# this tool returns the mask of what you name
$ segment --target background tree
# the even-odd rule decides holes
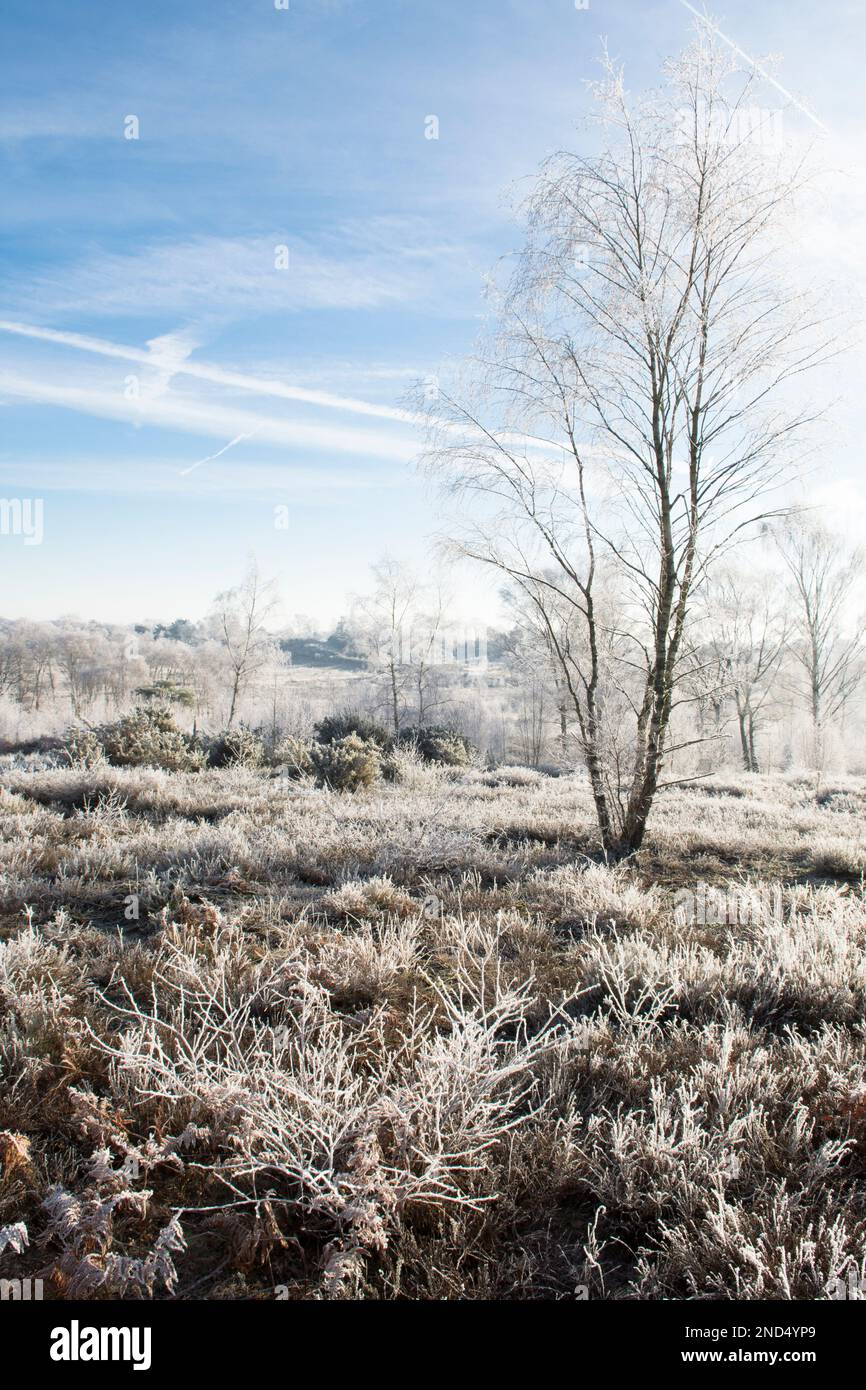
[[[407,656],[411,670],[410,680],[413,698],[413,717],[418,727],[434,721],[446,701],[443,685],[443,673],[450,654],[448,650],[449,641],[448,616],[449,598],[441,584],[435,583],[420,591],[418,606],[412,617],[412,632]]]
[[[212,621],[223,647],[230,678],[230,696],[227,727],[231,727],[241,698],[257,673],[270,663],[278,659],[276,644],[265,626],[274,617],[278,604],[274,581],[263,582],[256,565],[251,565],[240,585],[217,595]]]
[[[715,660],[710,663],[717,675],[719,691],[733,703],[744,771],[756,773],[760,770],[757,746],[758,735],[766,708],[778,694],[779,673],[787,642],[787,626],[777,592],[765,577],[753,576],[745,577],[738,571],[729,570],[711,580],[704,596],[709,649]]]
[[[448,595],[440,582],[421,583],[409,566],[387,557],[373,566],[374,588],[371,594],[355,598],[347,627],[353,648],[365,657],[378,675],[378,702],[396,736],[409,715],[419,725],[429,722],[444,704],[442,673],[449,660],[450,634],[447,623]]]
[[[536,596],[524,585],[505,592],[504,597],[514,618],[514,625],[506,640],[506,648],[512,667],[524,677],[523,709],[521,722],[524,727],[524,743],[531,732],[531,745],[534,750],[533,762],[537,764],[547,739],[544,730],[546,710],[550,709],[556,720],[556,737],[560,757],[565,762],[569,752],[569,718],[570,698],[564,670],[575,642],[580,642],[583,635],[572,603],[553,604],[549,595],[543,592]],[[547,577],[552,584],[557,580],[556,571],[548,570]]]
[[[382,704],[395,735],[399,734],[406,693],[411,681],[411,666],[408,658],[411,629],[418,598],[418,581],[405,564],[387,557],[371,567],[375,585],[372,593],[355,598],[348,624],[356,650],[365,657],[380,677]]]
[[[778,547],[790,578],[793,624],[788,649],[805,680],[798,688],[810,716],[817,763],[822,762],[826,727],[841,716],[864,677],[866,653],[861,623],[855,622],[850,607],[857,583],[864,574],[864,551],[847,549],[842,540],[820,524],[795,519],[777,532]]]

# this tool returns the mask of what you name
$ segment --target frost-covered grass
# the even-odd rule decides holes
[[[660,797],[645,848],[636,861],[612,867],[600,860],[584,780],[507,768],[491,771],[406,767],[403,781],[344,796],[247,768],[184,774],[133,769],[33,767],[5,772],[0,800],[0,1277],[41,1276],[48,1296],[570,1298],[583,1286],[592,1298],[823,1298],[866,1250],[866,1078],[864,1074],[866,782],[851,777],[817,787],[805,777],[719,778]],[[691,920],[682,895],[702,882],[735,896],[739,913],[726,920]]]

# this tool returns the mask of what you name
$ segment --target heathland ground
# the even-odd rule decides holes
[[[866,1239],[866,1086],[864,1082],[866,779],[793,775],[717,777],[659,795],[642,852],[616,866],[599,856],[585,778],[516,768],[435,767],[404,755],[398,780],[343,794],[254,767],[181,772],[8,760],[2,776],[2,941],[0,945],[0,1277],[43,1279],[46,1297],[395,1298],[823,1299],[861,1266]]]

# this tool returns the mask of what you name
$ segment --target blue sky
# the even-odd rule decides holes
[[[655,81],[662,58],[686,44],[693,19],[681,0],[591,0],[588,11],[562,0],[290,0],[287,12],[267,0],[150,0],[142,6],[91,0],[3,0],[0,100],[0,186],[3,190],[0,289],[0,494],[44,498],[44,542],[28,548],[15,536],[0,536],[1,614],[42,618],[70,612],[112,621],[203,615],[214,593],[238,579],[249,554],[279,579],[286,610],[335,619],[348,592],[365,588],[367,566],[386,552],[427,567],[430,539],[442,526],[438,500],[411,465],[420,440],[401,413],[409,386],[467,352],[481,325],[483,276],[519,243],[510,204],[545,154],[574,143],[603,34],[636,88]],[[737,0],[713,10],[725,33],[751,54],[781,53],[780,77],[831,126],[834,157],[848,172],[837,206],[822,206],[813,237],[816,260],[859,264],[866,222],[862,184],[849,181],[862,141],[863,7],[846,1],[752,4]],[[839,514],[866,520],[859,408],[863,356],[844,369],[859,405],[844,400],[822,486]],[[425,120],[437,116],[439,139],[425,139]],[[273,525],[276,506],[288,508],[286,529]],[[138,139],[124,138],[130,115],[138,119]]]

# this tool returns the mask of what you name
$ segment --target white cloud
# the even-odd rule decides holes
[[[272,234],[241,238],[198,236],[184,242],[163,242],[126,252],[104,252],[35,278],[27,287],[27,305],[45,314],[82,313],[92,314],[241,316],[324,309],[359,310],[415,303],[436,311],[442,307],[444,285],[454,312],[466,312],[467,257],[462,247],[432,239],[424,223],[394,217],[363,224],[348,224],[321,238],[316,247],[287,228],[275,228]],[[289,247],[288,268],[278,268],[277,247]],[[3,292],[7,302],[15,302],[16,287],[9,283]]]
[[[187,499],[262,501],[291,500],[301,505],[337,505],[342,499],[348,504],[360,494],[400,488],[407,479],[400,465],[383,466],[372,463],[362,468],[344,465],[265,461],[256,449],[239,461],[221,459],[203,473],[184,474],[182,454],[150,455],[146,459],[122,450],[98,460],[77,454],[60,460],[46,456],[27,459],[27,487],[39,493],[68,490],[105,497],[166,495]],[[21,465],[17,459],[0,457],[0,481],[5,489],[22,487]]]

